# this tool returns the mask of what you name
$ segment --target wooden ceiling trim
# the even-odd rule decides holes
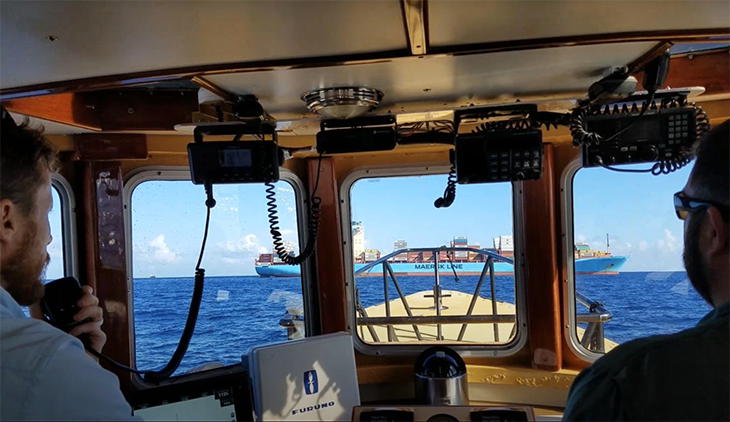
[[[64,93],[40,97],[20,98],[1,103],[8,111],[62,124],[96,131],[173,130],[176,124],[192,122],[192,113],[198,111],[198,100],[197,89],[178,90],[174,89],[126,89],[73,93]]]
[[[647,64],[664,53],[671,48],[674,43],[667,41],[662,41],[649,51],[628,65],[628,73],[635,73],[641,70]]]
[[[102,129],[106,131],[139,130],[174,130],[175,125],[182,123],[192,122],[192,114],[198,111],[198,89],[187,89],[183,90],[171,89],[150,90],[142,89],[128,89],[116,91],[98,91],[94,93]]]
[[[704,87],[706,91],[703,95],[710,95],[730,93],[730,55],[728,49],[723,50],[678,56],[671,59],[668,73],[662,88],[674,88],[698,86]],[[637,72],[634,76],[641,82],[643,74]]]
[[[98,113],[95,108],[93,95],[89,93],[64,93],[42,97],[33,97],[8,101],[1,103],[8,111],[45,120],[90,130],[98,131],[102,129]]]

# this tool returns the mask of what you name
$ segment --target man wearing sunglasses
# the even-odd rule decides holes
[[[624,343],[586,369],[574,380],[562,420],[730,420],[730,328],[729,324],[730,278],[730,228],[728,214],[730,202],[730,124],[727,120],[695,144],[696,160],[688,181],[682,190],[674,195],[674,204],[677,216],[684,221],[684,247],[683,260],[688,277],[699,295],[714,308],[693,328],[671,335],[659,335]]]

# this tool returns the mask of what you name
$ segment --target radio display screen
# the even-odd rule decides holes
[[[223,149],[219,151],[219,163],[221,167],[251,167],[252,163],[251,155],[251,151],[246,149]]]

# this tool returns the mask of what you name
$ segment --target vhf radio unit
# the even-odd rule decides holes
[[[455,159],[457,180],[460,184],[508,182],[540,179],[542,167],[543,150],[542,141],[542,131],[533,124],[532,116],[537,113],[537,106],[533,104],[515,104],[504,106],[495,106],[455,111],[455,124],[457,128],[465,120],[484,121],[470,133],[457,134],[455,141]]]
[[[693,107],[675,107],[648,111],[644,116],[638,118],[624,113],[618,114],[590,115],[586,117],[586,130],[597,134],[609,141],[602,141],[596,145],[584,145],[582,157],[583,167],[644,163],[660,161],[672,161],[681,157],[696,141],[696,113]]]
[[[275,127],[271,124],[256,122],[254,123],[201,125],[196,127],[194,134],[194,143],[189,143],[187,147],[192,183],[197,184],[267,183],[279,181],[279,167],[284,162],[283,152],[277,147]],[[216,136],[233,135],[234,139],[230,141],[211,141],[203,142],[204,135]],[[244,135],[255,136],[260,139],[271,138],[271,140],[238,141]]]

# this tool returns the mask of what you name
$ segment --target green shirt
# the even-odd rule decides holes
[[[726,303],[710,312],[693,328],[670,335],[659,335],[635,340],[622,344],[584,370],[577,376],[570,389],[563,420],[599,421],[636,420],[730,420],[730,335],[728,317],[730,304]]]

